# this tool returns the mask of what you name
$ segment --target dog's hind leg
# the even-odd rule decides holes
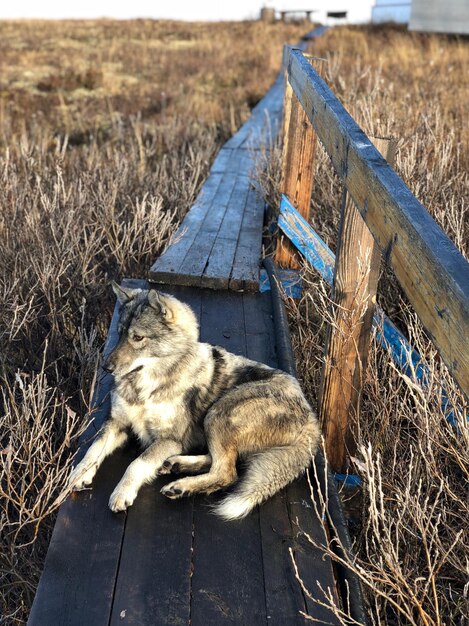
[[[212,458],[210,454],[204,455],[177,455],[169,457],[163,464],[160,474],[179,473],[197,474],[208,471],[210,469],[212,462]]]
[[[237,478],[236,465],[237,453],[235,448],[226,448],[217,454],[213,454],[211,467],[208,473],[195,476],[191,476],[180,479],[169,484],[162,488],[161,493],[166,496],[173,499],[201,492],[209,494],[220,489],[227,487],[235,482]]]

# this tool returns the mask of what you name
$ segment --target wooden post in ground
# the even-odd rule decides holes
[[[308,222],[309,216],[314,173],[314,163],[317,141],[317,136],[303,108],[294,93],[288,79],[286,79],[284,106],[283,146],[282,165],[281,193],[285,194],[293,205]],[[298,257],[293,245],[289,241],[278,239],[275,260],[281,267],[295,269],[299,267]],[[324,59],[309,57],[310,63],[318,73],[322,76],[324,65]]]
[[[354,454],[358,422],[361,391],[367,364],[376,293],[381,259],[379,250],[367,226],[348,194],[344,192],[333,285],[333,315],[334,323],[329,326],[326,344],[322,383],[320,414],[328,461],[334,471],[345,471],[347,455]],[[392,166],[395,154],[395,140],[378,138],[373,141],[376,147]]]

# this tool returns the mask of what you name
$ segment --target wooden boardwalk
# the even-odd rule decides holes
[[[251,118],[225,145],[220,151],[193,208],[189,211],[174,238],[175,242],[157,260],[150,270],[149,277],[153,282],[224,289],[258,291],[259,285],[259,264],[264,216],[264,202],[254,187],[252,180],[261,150],[265,149],[265,136],[275,136],[281,119],[282,105],[283,77],[279,76],[276,82],[265,97],[253,110]]]
[[[276,138],[282,120],[283,106],[284,78],[282,71],[272,87],[252,111],[250,118],[232,138],[226,143],[217,155],[209,176],[202,188],[196,202],[183,221],[174,238],[175,242],[156,260],[149,273],[150,280],[158,283],[221,289],[259,291],[259,266],[264,216],[264,202],[256,190],[252,178],[262,151],[269,152],[270,143]],[[310,33],[296,46],[300,49],[305,49],[308,40],[322,33],[325,28],[321,27]]]
[[[142,488],[133,506],[126,513],[114,514],[108,508],[109,496],[138,450],[130,446],[107,459],[98,472],[91,490],[74,494],[61,506],[28,624],[32,626],[98,626],[124,624],[139,626],[219,626],[225,624],[252,626],[291,626],[308,624],[301,611],[320,623],[337,624],[337,620],[314,600],[324,598],[317,584],[335,593],[340,581],[335,580],[331,562],[306,539],[306,533],[321,545],[328,541],[323,524],[315,516],[307,478],[300,478],[241,521],[227,523],[212,515],[209,507],[222,496],[217,495],[170,501],[159,493],[162,486],[172,478],[160,476],[154,483]],[[285,367],[284,353],[292,350],[279,329],[279,300],[275,290],[263,293],[258,292],[263,206],[249,180],[256,144],[259,148],[267,110],[276,124],[281,116],[282,84],[280,79],[254,111],[251,119],[221,150],[197,202],[184,221],[179,236],[150,270],[150,280],[163,284],[161,289],[182,299],[194,309],[200,323],[201,340],[273,366]],[[109,412],[110,375],[103,375],[99,386],[96,419],[84,435],[80,458]],[[111,350],[117,339],[118,304],[116,306],[105,351]],[[294,554],[300,574],[311,597],[303,592],[296,578],[290,554]],[[126,280],[126,285],[147,286],[145,281]],[[343,518],[335,525],[346,528]]]
[[[107,505],[110,494],[136,453],[133,448],[116,453],[103,464],[90,491],[74,494],[61,508],[29,622],[30,626],[129,624],[141,626],[242,624],[248,626],[306,624],[298,612],[303,610],[321,621],[334,623],[328,612],[304,596],[295,578],[289,552],[292,547],[304,580],[314,597],[320,597],[316,581],[320,581],[324,588],[335,586],[331,564],[305,540],[302,530],[322,542],[326,540],[323,529],[313,514],[308,485],[305,479],[298,480],[245,519],[234,523],[223,522],[212,514],[208,506],[221,496],[199,497],[171,502],[158,491],[171,478],[161,477],[153,484],[143,488],[127,514],[112,514]],[[276,344],[270,293],[234,293],[166,285],[165,289],[191,305],[199,318],[202,340],[222,346],[231,351],[276,366]],[[114,316],[109,336],[108,350],[116,340],[117,315]],[[97,422],[106,415],[106,397],[100,397],[104,405]],[[102,390],[105,395],[109,385],[104,379]]]

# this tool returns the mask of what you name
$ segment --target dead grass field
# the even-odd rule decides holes
[[[108,284],[111,278],[144,275],[193,201],[217,149],[248,116],[251,108],[276,78],[283,41],[295,42],[307,29],[306,25],[224,24],[188,24],[149,21],[97,22],[1,22],[0,29],[0,234],[2,262],[0,266],[0,376],[1,380],[0,443],[0,623],[23,624],[27,617],[47,547],[57,496],[64,487],[77,437],[87,417],[96,368],[113,304]]]
[[[356,456],[349,467],[365,481],[360,498],[353,497],[354,539],[357,557],[350,565],[363,581],[371,624],[393,626],[397,624],[463,626],[469,620],[469,546],[468,523],[469,452],[468,407],[389,271],[383,271],[380,283],[379,303],[419,350],[429,374],[429,383],[423,390],[414,375],[408,377],[397,369],[387,353],[373,345],[362,398]],[[369,136],[395,136],[398,140],[397,171],[464,254],[469,257],[469,74],[469,40],[442,36],[411,34],[400,28],[386,26],[382,28],[336,28],[315,42],[311,53],[326,60],[326,81]],[[304,268],[305,290],[301,302],[287,302],[300,377],[314,407],[318,402],[326,322],[334,324],[335,314],[328,290],[312,269]],[[342,189],[327,156],[320,150],[313,192],[311,222],[331,248],[335,249]],[[279,150],[263,177],[266,196],[278,206]],[[445,392],[450,399],[455,424],[451,427],[441,403]],[[351,623],[330,598],[326,601],[346,625]],[[351,495],[344,490],[344,500]]]
[[[25,623],[47,547],[57,496],[65,484],[76,439],[86,419],[99,355],[112,307],[107,281],[124,276],[143,276],[194,199],[217,149],[243,121],[277,75],[284,41],[295,42],[307,29],[306,25],[224,24],[184,24],[141,20],[133,22],[0,22],[0,238],[2,250],[0,269],[0,374],[2,385],[0,421],[0,614],[5,625]],[[353,469],[364,478],[361,518],[355,536],[358,569],[367,591],[371,623],[389,626],[401,624],[462,626],[468,617],[468,439],[464,402],[388,272],[383,273],[380,304],[404,328],[432,370],[431,384],[423,392],[395,369],[387,355],[373,348],[363,399],[359,451]],[[397,170],[464,253],[469,254],[468,182],[469,42],[452,38],[410,35],[400,29],[339,29],[330,32],[314,44],[313,54],[327,58],[326,79],[369,135],[394,134],[399,140]],[[326,291],[311,271],[305,274],[308,287],[300,304],[288,303],[302,380],[313,404],[316,400],[324,339],[324,322],[331,313]],[[312,224],[334,248],[341,189],[324,154],[320,154],[312,208]],[[460,432],[449,426],[440,408],[442,385],[452,401]],[[268,195],[275,203],[278,162],[272,161]]]

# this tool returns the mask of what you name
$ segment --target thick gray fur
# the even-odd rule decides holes
[[[70,483],[77,491],[90,485],[103,459],[126,442],[130,433],[137,436],[144,450],[129,466],[110,498],[109,506],[115,512],[124,510],[133,503],[140,487],[162,473],[190,474],[163,487],[162,493],[171,499],[200,492],[210,493],[229,486],[237,480],[237,459],[246,459],[247,469],[237,488],[216,507],[216,512],[225,519],[236,519],[245,516],[257,505],[284,487],[304,471],[316,449],[320,437],[318,423],[295,378],[281,371],[230,353],[222,348],[200,342],[196,318],[190,307],[171,296],[152,290],[126,289],[113,284],[121,306],[118,343],[104,366],[114,374],[111,415],[82,461],[72,473]]]

